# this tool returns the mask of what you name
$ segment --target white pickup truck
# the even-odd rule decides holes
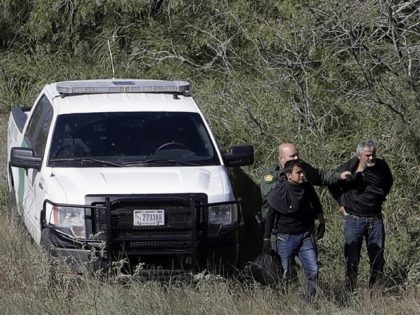
[[[253,147],[249,145],[234,146],[222,154],[208,125],[189,92],[190,83],[182,81],[111,79],[103,80],[67,81],[48,84],[42,90],[30,110],[14,107],[11,112],[8,125],[8,160],[7,164],[8,186],[15,203],[17,211],[35,242],[47,247],[51,253],[65,257],[77,266],[94,261],[102,267],[122,258],[132,266],[142,265],[142,269],[173,272],[206,268],[210,265],[227,268],[236,266],[238,255],[238,230],[242,221],[239,201],[234,197],[226,167],[252,164],[254,157]]]

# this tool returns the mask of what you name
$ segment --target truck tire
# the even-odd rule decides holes
[[[56,253],[54,245],[51,243],[49,235],[50,232],[49,229],[45,228],[41,230],[41,237],[40,244],[42,248],[46,251],[49,256],[51,256],[56,257]]]

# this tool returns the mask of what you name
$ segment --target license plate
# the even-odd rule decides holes
[[[136,226],[161,226],[165,224],[164,219],[164,211],[163,209],[161,210],[134,210],[133,215],[133,225]]]

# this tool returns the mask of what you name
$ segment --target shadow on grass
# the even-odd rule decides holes
[[[254,215],[257,213],[261,206],[262,201],[259,186],[240,168],[235,168],[230,170],[230,176],[234,192],[235,198],[241,198],[242,212],[244,223],[243,227],[239,230],[239,240],[240,244],[239,255],[239,268],[243,267],[246,262],[252,261],[261,253],[262,237],[263,233],[262,229],[257,222]]]

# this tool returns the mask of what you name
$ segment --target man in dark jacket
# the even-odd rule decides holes
[[[368,286],[372,287],[378,280],[379,276],[383,273],[384,261],[384,244],[385,238],[383,221],[381,213],[383,204],[393,184],[393,178],[388,164],[382,159],[376,158],[376,151],[377,147],[375,142],[371,140],[360,142],[357,147],[357,157],[351,159],[339,167],[336,171],[348,171],[352,172],[352,179],[346,183],[330,187],[331,192],[339,204],[340,208],[339,210],[344,216],[344,229],[345,245],[344,249],[345,263],[346,289],[353,290],[356,285],[362,243],[364,237],[366,241],[371,273]]]
[[[295,144],[289,143],[280,143],[278,150],[278,158],[277,164],[272,166],[266,170],[260,182],[260,187],[262,199],[262,205],[260,213],[259,220],[265,220],[269,207],[267,198],[268,194],[285,180],[284,166],[287,161],[294,160],[299,160],[299,153]],[[305,180],[311,184],[319,186],[324,185],[330,185],[338,183],[343,180],[345,180],[347,176],[351,174],[350,172],[340,172],[324,170],[320,170],[301,160],[301,166],[305,174]],[[276,239],[274,235],[272,238],[272,247],[276,249]],[[325,225],[321,225],[320,230],[325,229]]]
[[[264,242],[263,248],[266,253],[271,252],[271,236],[274,223],[277,219],[277,253],[279,254],[284,271],[283,279],[289,280],[290,278],[292,259],[297,254],[301,262],[307,278],[307,284],[305,292],[305,297],[311,298],[315,293],[317,285],[318,272],[317,255],[316,246],[313,233],[314,229],[314,222],[317,217],[321,224],[325,224],[322,207],[318,197],[312,185],[304,181],[304,173],[301,160],[290,160],[285,163],[284,168],[286,179],[282,182],[268,194],[268,200],[269,208],[265,224]]]
[[[290,160],[299,160],[299,153],[295,144],[289,143],[283,143],[279,145],[277,164],[272,166],[265,170],[264,174],[260,181],[260,188],[263,201],[261,213],[264,218],[268,210],[268,204],[267,199],[268,193],[278,185],[284,178],[284,171],[283,169],[286,162]],[[335,184],[342,180],[346,180],[346,176],[350,174],[350,172],[340,172],[324,170],[320,170],[311,166],[310,164],[302,161],[301,165],[305,174],[305,178],[310,184],[319,186]]]

